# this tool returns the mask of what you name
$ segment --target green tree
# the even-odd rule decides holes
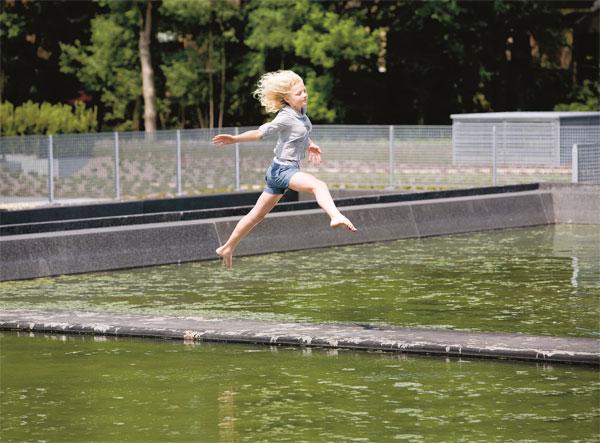
[[[222,127],[226,108],[228,53],[230,46],[238,41],[235,26],[241,17],[239,1],[223,0],[191,0],[183,2],[178,0],[165,0],[161,8],[161,12],[165,19],[162,28],[163,39],[177,42],[169,53],[164,54],[164,62],[161,67],[166,79],[166,92],[165,101],[169,109],[178,108],[179,118],[179,126],[184,126],[189,109],[193,110],[194,122],[202,127]]]
[[[76,39],[88,43],[90,35],[90,20],[102,9],[97,2],[81,1],[66,2],[62,1],[42,1],[2,0],[0,6],[0,101],[6,100],[18,105],[27,101],[59,103],[76,98],[83,87],[76,77],[62,73],[59,68],[60,50],[60,43],[73,43]]]
[[[138,12],[132,8],[122,13],[107,13],[98,16],[91,21],[91,43],[85,46],[77,39],[73,45],[65,44],[60,45],[62,51],[60,63],[62,72],[75,75],[89,90],[99,94],[103,109],[103,120],[108,126],[118,130],[139,130],[139,123],[141,112],[141,77],[135,31],[138,21]]]
[[[557,104],[554,108],[555,111],[600,111],[600,81],[595,81],[585,80],[582,86],[574,90],[570,98],[572,101],[569,103],[565,103]]]
[[[244,42],[253,52],[247,59],[245,65],[249,73],[257,76],[263,72],[275,69],[286,68],[294,69],[304,76],[310,99],[310,115],[316,122],[333,122],[340,111],[343,111],[343,105],[333,99],[332,92],[340,77],[336,76],[332,68],[336,66],[347,72],[363,69],[369,64],[375,65],[374,57],[378,51],[377,37],[379,29],[371,30],[352,17],[345,17],[333,11],[328,11],[323,4],[304,0],[295,1],[287,0],[258,0],[248,5],[248,34]]]
[[[443,0],[426,2],[403,0],[342,0],[327,3],[307,0],[183,0],[75,1],[7,0],[0,2],[0,35],[1,43],[0,98],[19,105],[27,101],[54,103],[70,102],[82,91],[98,105],[101,129],[137,129],[153,127],[144,117],[155,101],[162,128],[250,124],[265,117],[250,93],[261,73],[282,68],[293,69],[304,77],[310,96],[309,114],[316,123],[402,123],[447,124],[451,113],[520,110],[587,109],[597,106],[597,85],[598,73],[599,46],[592,1],[562,2],[489,0],[483,1]]]
[[[340,14],[351,16],[364,25],[385,30],[380,46],[383,50],[383,68],[379,73],[360,70],[345,76],[343,87],[334,88],[333,94],[347,105],[344,121],[348,123],[368,122],[387,123],[407,122],[448,124],[451,113],[520,110],[549,110],[571,90],[573,72],[559,63],[557,55],[565,45],[564,30],[590,12],[578,12],[576,16],[564,10],[565,3],[532,1],[514,2],[498,0],[492,1],[469,1],[449,0],[430,2],[402,1],[377,2],[352,0],[332,3],[330,7]],[[365,92],[364,84],[370,85]]]
[[[146,1],[123,1],[107,0],[102,2],[106,12],[94,18],[91,23],[91,42],[86,45],[77,40],[72,44],[61,44],[60,64],[62,72],[74,75],[90,90],[100,95],[104,113],[103,119],[109,126],[119,130],[133,129],[139,131],[142,111],[144,115],[145,128],[149,133],[156,129],[156,97],[154,81],[154,70],[152,66],[151,49],[153,14],[152,2]]]

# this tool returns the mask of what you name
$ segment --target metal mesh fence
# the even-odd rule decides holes
[[[496,184],[510,184],[534,182],[569,182],[570,165],[563,165],[560,160],[560,147],[558,137],[560,127],[558,122],[528,122],[512,123],[504,123],[497,128],[497,134],[495,142],[495,164]]]
[[[594,126],[591,125],[587,126],[565,126],[561,127],[560,137],[561,155],[561,163],[571,165],[572,148],[574,144],[578,144],[578,145],[599,143],[600,137],[600,126]]]
[[[448,126],[398,126],[393,128],[393,143],[391,148],[393,161],[393,166],[391,186],[403,189],[432,189],[453,188],[467,186],[474,181],[469,175],[467,170],[462,170],[453,166],[452,149],[452,128]]]
[[[176,183],[175,179],[177,155],[175,131],[161,131],[153,133],[133,132],[119,134],[119,164],[121,195],[128,198],[163,197],[174,195],[176,190]]]
[[[320,166],[313,166],[306,162],[306,171],[318,177],[334,188],[361,188],[372,187],[381,188],[389,185],[389,127],[385,126],[315,126],[310,138],[322,148],[322,162]]]
[[[57,135],[53,136],[54,177],[54,199],[76,199],[80,198],[109,199],[115,196],[115,163],[114,138],[112,134],[93,134]]]
[[[240,133],[257,127],[158,131],[154,133],[135,132],[15,137],[0,137],[0,203],[81,199],[137,199],[263,189],[265,171],[272,159],[276,138],[216,148],[210,141],[218,133]],[[352,126],[314,125],[311,137],[323,150],[323,162],[318,167],[303,161],[302,169],[329,183],[330,188],[365,189],[429,190],[535,182],[567,182],[571,180],[571,150],[573,143],[583,147],[578,166],[581,171],[597,171],[597,142],[600,138],[600,128],[593,126],[575,126],[559,127],[556,123],[527,122],[523,123],[474,123],[450,126]],[[596,142],[596,150],[587,147],[590,142]]]
[[[573,181],[577,183],[594,184],[600,184],[600,141],[596,141],[595,143],[579,144],[575,144],[572,149],[574,162],[573,172]]]
[[[0,137],[0,194],[2,201],[9,202],[34,201],[48,198],[49,166],[48,162],[49,144],[49,138],[45,136],[30,136],[26,137]]]
[[[217,148],[210,142],[217,133],[235,134],[235,128],[224,128],[220,130],[201,129],[181,131],[181,193],[187,195],[195,195],[210,192],[232,192],[235,188],[235,150],[229,147]]]
[[[491,179],[490,184],[498,185],[534,182],[561,182],[568,181],[570,176],[570,160],[561,162],[561,151],[559,135],[560,129],[558,122],[472,122],[468,123],[456,123],[453,127],[453,158],[455,166],[470,174],[474,182],[484,181],[486,176]]]

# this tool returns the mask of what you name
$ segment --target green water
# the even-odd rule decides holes
[[[525,229],[518,229],[408,240],[238,258],[232,271],[226,270],[216,261],[212,261],[132,270],[0,283],[0,306],[4,308],[51,308],[81,310],[221,316],[298,321],[384,324],[484,331],[518,332],[547,335],[599,337],[600,333],[600,225],[557,225]]]
[[[211,442],[249,441],[254,442],[298,441],[321,442],[360,441],[364,442],[411,441],[415,442],[498,441],[578,441],[597,442],[600,437],[600,373],[587,367],[416,357],[388,354],[209,344],[186,345],[182,343],[69,336],[19,336],[0,333],[0,442],[33,441],[64,442],[160,441]]]

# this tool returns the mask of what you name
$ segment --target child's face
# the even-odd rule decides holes
[[[293,86],[285,97],[285,101],[295,110],[299,112],[302,107],[306,106],[308,97],[307,92],[305,86],[303,82],[300,82]]]

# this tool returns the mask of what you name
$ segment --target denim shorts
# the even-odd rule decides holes
[[[273,161],[267,170],[265,178],[266,186],[264,191],[275,195],[280,194],[284,194],[289,187],[289,183],[293,175],[297,172],[299,172],[299,167],[295,165],[287,165],[278,163]]]

